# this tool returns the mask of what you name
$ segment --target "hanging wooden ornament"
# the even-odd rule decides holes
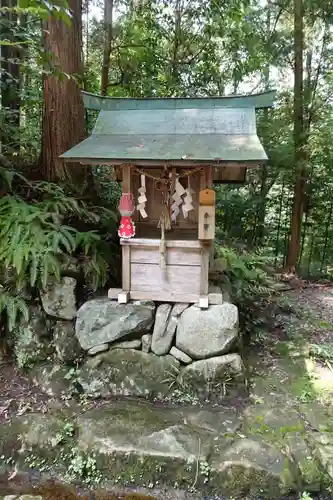
[[[193,197],[194,191],[190,186],[190,179],[188,176],[188,186],[185,192],[184,202],[182,206],[183,216],[185,220],[188,216],[188,213],[192,210],[194,209],[193,204]]]
[[[171,219],[175,224],[178,214],[179,216],[180,210],[180,206],[181,206],[183,202],[183,198],[182,197],[185,193],[186,192],[182,185],[181,184],[178,177],[176,177],[175,182],[175,191],[173,195],[172,196],[173,203],[171,207],[172,215],[171,214]]]
[[[146,201],[147,203],[146,190],[145,175],[141,173],[140,179],[141,177],[141,186],[138,190],[139,193],[138,200],[137,210],[139,211],[141,216],[143,219],[147,218],[147,213],[145,209]]]
[[[123,193],[121,197],[118,209],[121,215],[120,225],[118,231],[119,237],[129,239],[127,238],[132,238],[135,234],[135,225],[132,220],[131,216],[135,210],[132,193]]]

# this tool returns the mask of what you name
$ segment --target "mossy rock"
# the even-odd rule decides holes
[[[40,457],[44,457],[52,460],[59,454],[61,450],[59,445],[64,443],[69,436],[65,436],[64,431],[66,423],[71,422],[71,417],[69,412],[58,412],[46,414],[33,413],[11,419],[11,422],[5,423],[0,426],[0,453],[5,459],[9,457],[17,458],[20,457],[22,461],[32,453],[36,454]]]
[[[75,377],[69,377],[70,368],[62,364],[44,363],[34,367],[29,374],[34,383],[38,385],[43,392],[50,396],[55,398],[70,397],[73,393],[77,393],[80,389]]]
[[[211,430],[200,427],[197,420],[194,426],[186,424],[186,413],[182,414],[181,410],[156,406],[146,402],[126,400],[116,402],[107,406],[86,412],[78,417],[78,451],[88,455],[94,454],[99,469],[107,479],[117,481],[121,484],[125,485],[133,483],[141,486],[145,486],[150,483],[170,484],[189,485],[194,482],[197,459],[206,463],[211,451],[214,434]]]
[[[220,449],[212,456],[211,471],[211,480],[219,492],[226,495],[235,496],[243,494],[256,497],[273,498],[280,498],[296,487],[298,480],[297,473],[292,462],[287,457],[283,455],[279,449],[269,444],[257,436],[238,438],[226,449]]]
[[[152,353],[146,353],[132,349],[113,349],[109,351],[88,359],[80,369],[78,381],[85,393],[90,397],[95,397],[110,398],[113,396],[135,396],[152,399],[164,399],[170,391],[170,387],[179,370],[180,363],[176,359],[169,355],[165,356],[157,356]]]

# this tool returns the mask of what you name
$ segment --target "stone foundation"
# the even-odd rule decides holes
[[[87,356],[80,369],[77,381],[88,396],[107,398],[116,395],[137,396],[152,399],[166,399],[180,393],[186,394],[194,400],[219,400],[227,397],[246,393],[244,366],[238,350],[240,342],[237,307],[229,303],[211,306],[205,310],[200,309],[197,305],[164,303],[157,305],[150,301],[136,301],[126,304],[120,304],[107,298],[89,300],[78,310],[75,329],[76,338]]]

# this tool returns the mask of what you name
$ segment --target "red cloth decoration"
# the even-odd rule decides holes
[[[120,200],[118,209],[121,215],[122,215],[118,232],[119,237],[124,238],[132,238],[135,234],[135,225],[131,218],[131,216],[135,210],[133,195],[130,193],[123,193]]]
[[[124,216],[131,216],[135,210],[134,202],[132,193],[123,193],[120,200],[118,209],[121,215]]]
[[[119,237],[124,238],[130,238],[134,236],[135,236],[135,225],[132,220],[130,216],[123,216],[120,222],[120,226],[118,232]]]

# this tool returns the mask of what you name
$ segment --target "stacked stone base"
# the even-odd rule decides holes
[[[183,304],[161,304],[156,307],[152,301],[139,301],[123,304],[103,298],[88,301],[78,310],[75,329],[76,337],[88,356],[80,368],[77,381],[81,388],[88,396],[108,398],[115,395],[136,396],[152,399],[166,399],[185,394],[189,401],[220,400],[230,396],[246,394],[246,382],[243,362],[239,353],[240,337],[238,326],[238,308],[230,303],[210,306],[206,311],[195,305]]]

